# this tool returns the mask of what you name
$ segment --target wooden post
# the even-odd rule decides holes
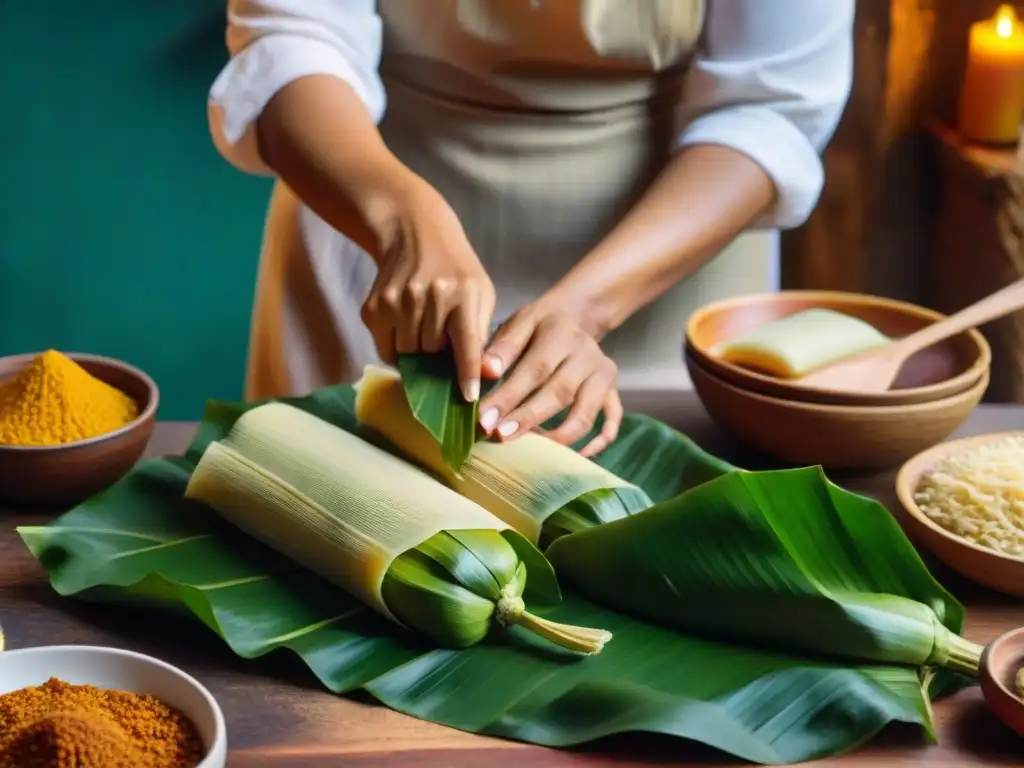
[[[963,144],[954,132],[937,127],[935,131],[941,170],[942,203],[936,229],[937,237],[929,303],[941,312],[955,312],[1024,276],[1024,176],[1014,168],[1014,152],[978,148]],[[992,347],[993,357],[991,382],[985,398],[989,402],[1024,403],[1024,312],[987,324],[981,329]]]
[[[861,257],[867,247],[872,191],[876,188],[883,143],[880,116],[885,113],[886,55],[890,35],[889,0],[860,0],[857,5],[854,87],[844,116],[824,156],[826,184],[818,207],[806,226],[782,235],[782,280],[784,288],[806,288],[858,290],[864,285],[866,261]]]
[[[924,125],[931,118],[954,122],[966,50],[967,30],[972,22],[993,14],[1000,0],[858,0],[855,36],[855,84],[845,115],[824,157],[827,181],[820,205],[806,226],[782,236],[783,286],[789,288],[824,288],[867,292],[921,302],[928,301],[928,278],[933,262],[934,224],[938,206],[939,166]]]

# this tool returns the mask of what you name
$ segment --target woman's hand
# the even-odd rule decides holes
[[[547,433],[548,437],[567,446],[587,435],[603,410],[605,418],[601,431],[580,453],[590,457],[603,450],[615,440],[624,413],[616,387],[617,371],[615,363],[605,355],[595,338],[582,327],[579,318],[550,300],[541,300],[522,309],[501,327],[484,356],[484,372],[495,378],[515,366],[508,378],[484,399],[480,407],[482,426],[489,434],[496,430],[500,439],[509,440],[536,428],[571,405],[567,418],[558,428]]]
[[[495,291],[489,278],[467,239],[455,213],[439,193],[424,183],[407,195],[377,229],[382,232],[378,276],[362,309],[362,318],[373,335],[378,352],[384,361],[394,365],[397,355],[440,351],[451,344],[461,390],[467,401],[479,400],[482,353],[495,304]]]
[[[453,212],[441,195],[388,150],[361,98],[349,85],[334,76],[303,77],[278,91],[259,118],[258,139],[262,159],[282,177],[300,198],[336,229],[360,244],[378,264],[378,275],[361,313],[383,360],[394,364],[398,353],[437,352],[452,343],[462,394],[471,401],[479,398],[482,351],[494,306],[494,289]]]

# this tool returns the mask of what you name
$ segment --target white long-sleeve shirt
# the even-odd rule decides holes
[[[753,159],[771,176],[778,190],[776,206],[759,224],[767,228],[791,228],[803,223],[816,205],[824,180],[819,154],[834,131],[848,97],[852,79],[852,31],[856,0],[708,0],[705,32],[699,54],[691,66],[682,99],[701,116],[681,129],[677,145],[715,144],[729,147]],[[250,173],[269,173],[259,156],[252,126],[262,110],[278,90],[306,75],[332,75],[345,81],[360,95],[375,122],[383,118],[388,98],[378,72],[382,49],[382,22],[376,11],[376,0],[229,0],[228,45],[233,57],[212,86],[209,102],[210,125],[217,148],[229,162]]]

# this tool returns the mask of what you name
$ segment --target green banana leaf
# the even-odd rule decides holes
[[[642,488],[656,504],[673,498],[685,491],[738,469],[733,465],[704,451],[693,440],[665,424],[643,414],[629,412],[623,419],[616,441],[594,458],[595,462],[617,475]],[[591,433],[573,446],[578,451],[600,431],[600,420]]]
[[[668,426],[643,414],[631,413],[625,415],[616,441],[594,459],[596,463],[645,490],[655,503],[672,498],[683,491],[736,469],[733,465],[704,451],[689,438]],[[454,364],[449,353],[400,356],[398,367],[405,393],[415,417],[441,445],[444,459],[457,472],[466,460],[478,435],[476,428],[477,408],[463,400],[454,382]],[[579,451],[598,434],[603,424],[603,414],[588,434],[572,445]],[[566,417],[567,411],[544,423],[544,429],[552,430]],[[484,395],[499,382],[484,382]]]
[[[443,458],[450,468],[458,474],[472,449],[477,434],[478,402],[467,402],[463,397],[456,380],[454,360],[449,352],[434,354],[404,355],[399,357],[397,366],[403,382],[403,387],[412,412],[416,418],[441,445]]]
[[[378,444],[370,430],[363,429],[356,416],[355,403],[356,394],[352,385],[344,384],[319,389],[306,396],[280,400],[329,422],[340,428]],[[196,435],[186,453],[186,457],[195,465],[211,442],[225,438],[239,417],[248,411],[273,400],[264,399],[246,402],[230,402],[215,400],[208,401]]]
[[[561,579],[585,596],[609,607],[684,631],[715,638],[819,655],[841,656],[866,661],[945,666],[976,674],[981,648],[960,638],[964,619],[963,608],[932,576],[894,519],[879,502],[845,491],[828,481],[819,467],[792,470],[729,473],[634,516],[565,536],[546,551]]]
[[[283,647],[299,655],[326,687],[338,693],[362,689],[397,711],[465,730],[554,746],[570,746],[624,731],[651,731],[693,739],[754,762],[780,765],[826,756],[857,747],[891,721],[917,724],[926,738],[934,738],[926,683],[915,667],[877,664],[860,665],[808,659],[688,636],[603,608],[568,590],[563,602],[540,613],[554,621],[609,629],[616,636],[602,654],[582,661],[556,652],[515,630],[464,651],[433,650],[337,589],[223,523],[213,511],[182,498],[194,461],[209,443],[227,433],[236,418],[253,404],[212,403],[203,423],[186,457],[145,461],[115,486],[44,527],[20,527],[21,538],[46,569],[57,593],[89,599],[116,600],[187,612],[197,617],[242,657],[255,658]],[[661,484],[644,488],[658,498],[688,480],[728,470],[677,433],[645,417],[628,416],[623,431],[651,456],[679,458],[684,466],[656,473],[624,456],[621,466],[605,466],[631,482]],[[352,387],[339,385],[287,402],[356,432]]]
[[[284,647],[299,655],[326,687],[338,693],[362,689],[397,711],[464,730],[555,746],[570,746],[620,732],[651,731],[693,739],[756,763],[794,763],[852,749],[894,720],[919,725],[927,737],[933,736],[929,704],[917,671],[910,667],[874,665],[844,666],[691,638],[615,613],[572,595],[542,615],[555,621],[608,628],[615,637],[601,655],[580,661],[533,642],[525,633],[489,640],[465,651],[432,650],[333,587],[221,523],[211,510],[182,498],[192,464],[182,458],[146,461],[112,488],[63,516],[51,526],[18,529],[25,543],[45,567],[58,594],[86,597],[99,588],[107,600],[119,588],[127,601],[167,606],[175,603],[200,619],[242,657],[254,658]]]

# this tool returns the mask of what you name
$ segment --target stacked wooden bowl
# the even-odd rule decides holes
[[[974,329],[931,347],[909,359],[891,390],[875,393],[814,389],[729,363],[715,355],[717,345],[742,336],[766,324],[807,309],[828,309],[864,320],[889,337],[903,337],[945,317],[924,307],[890,299],[842,292],[794,291],[751,295],[710,304],[692,315],[686,331],[685,358],[696,392],[712,419],[733,437],[759,451],[791,464],[857,469],[893,467],[949,436],[970,414],[982,398],[989,382],[991,351],[983,336]]]

